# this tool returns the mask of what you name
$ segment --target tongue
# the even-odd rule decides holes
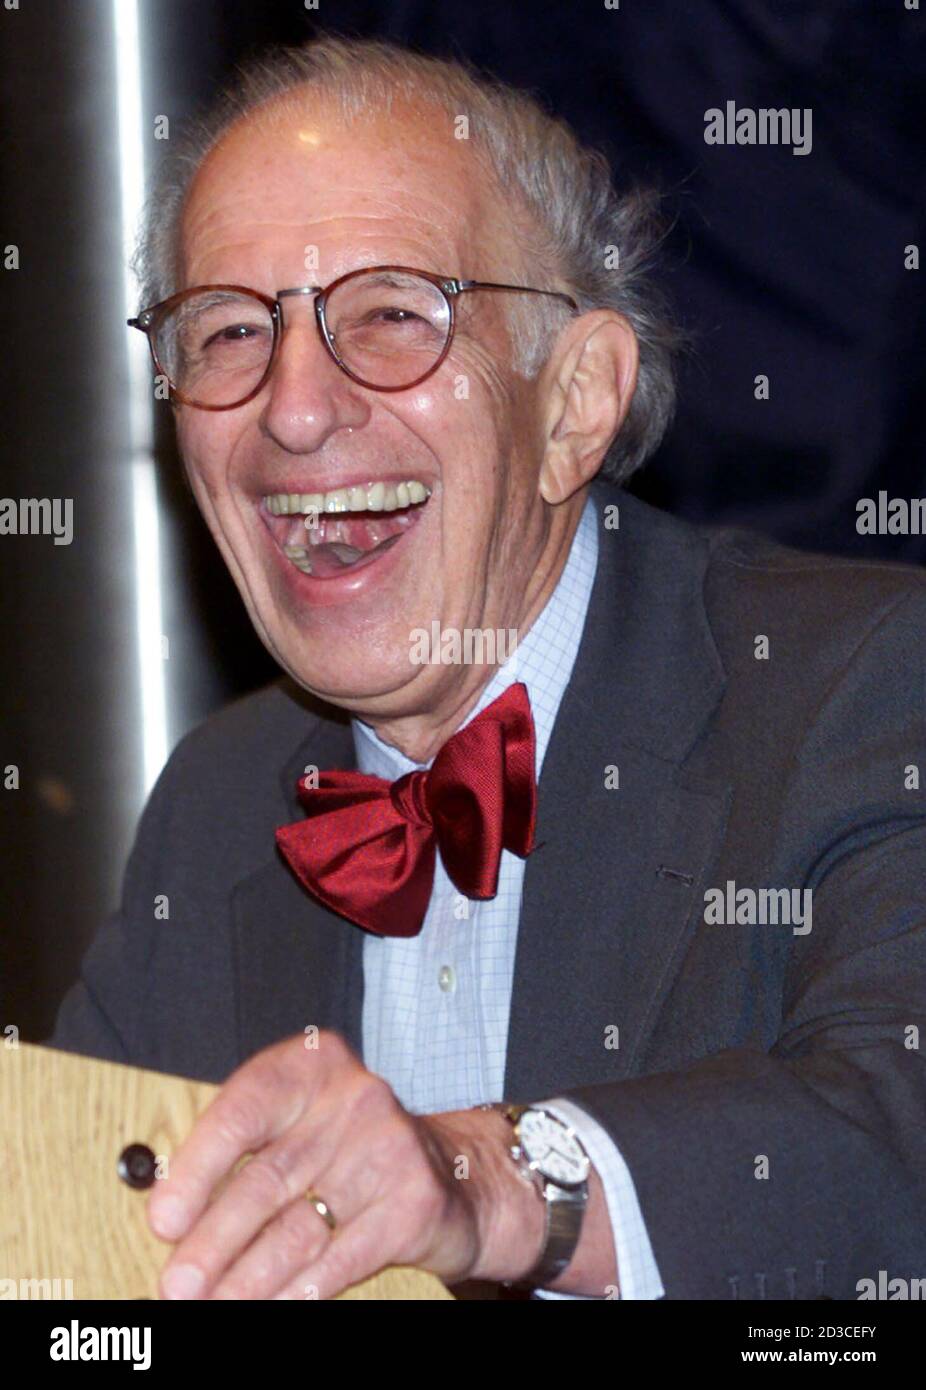
[[[388,514],[332,514],[318,518],[316,527],[309,535],[309,555],[312,573],[318,577],[327,578],[374,558],[395,543],[413,523],[409,513],[416,509],[410,508]]]
[[[399,537],[395,535],[366,550],[338,542],[330,542],[313,545],[310,552],[311,573],[317,577],[324,578],[330,577],[355,564],[359,561],[369,559],[391,546]]]
[[[352,564],[367,552],[361,549],[346,544],[330,543],[316,548],[316,554],[319,550],[328,552],[338,560],[344,567]]]

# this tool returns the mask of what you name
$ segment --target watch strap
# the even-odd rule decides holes
[[[546,1238],[539,1258],[534,1267],[518,1280],[511,1282],[511,1286],[518,1288],[545,1288],[561,1275],[571,1262],[579,1242],[587,1200],[587,1183],[583,1190],[568,1192],[545,1180],[543,1198],[546,1210]]]
[[[520,1289],[542,1288],[550,1284],[567,1268],[573,1257],[579,1241],[588,1197],[588,1181],[576,1189],[565,1189],[532,1170],[522,1152],[519,1162],[521,1174],[534,1185],[545,1207],[545,1238],[538,1261],[524,1276],[512,1281],[502,1281],[505,1287]],[[500,1110],[514,1127],[525,1111],[532,1109],[532,1105],[500,1102],[483,1104],[476,1108]],[[514,1159],[517,1154],[517,1147],[511,1151]]]

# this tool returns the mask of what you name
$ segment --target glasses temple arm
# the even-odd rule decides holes
[[[461,291],[472,289],[477,289],[539,294],[549,297],[554,297],[564,301],[574,310],[578,310],[578,305],[572,297],[562,292],[537,289],[530,287],[492,282],[480,282],[472,280],[462,280],[456,282],[456,287]]]

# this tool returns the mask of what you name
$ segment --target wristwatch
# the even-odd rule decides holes
[[[530,1271],[516,1281],[502,1281],[506,1287],[544,1288],[554,1281],[571,1262],[579,1241],[588,1195],[588,1178],[591,1166],[590,1158],[573,1128],[542,1107],[502,1103],[485,1103],[477,1108],[499,1110],[513,1125],[513,1142],[508,1150],[523,1178],[533,1184],[547,1207],[545,1240],[538,1261]]]

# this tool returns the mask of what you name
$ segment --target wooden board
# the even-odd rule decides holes
[[[117,1175],[118,1156],[129,1143],[145,1143],[157,1156],[173,1154],[216,1093],[216,1086],[27,1044],[12,1046],[0,1037],[0,1298],[14,1296],[6,1280],[48,1280],[50,1292],[30,1295],[99,1299],[157,1298],[157,1279],[171,1249],[153,1235],[145,1218],[146,1191],[130,1189]],[[415,1269],[393,1267],[339,1295],[343,1299],[382,1300],[441,1300],[453,1297],[434,1275]]]

